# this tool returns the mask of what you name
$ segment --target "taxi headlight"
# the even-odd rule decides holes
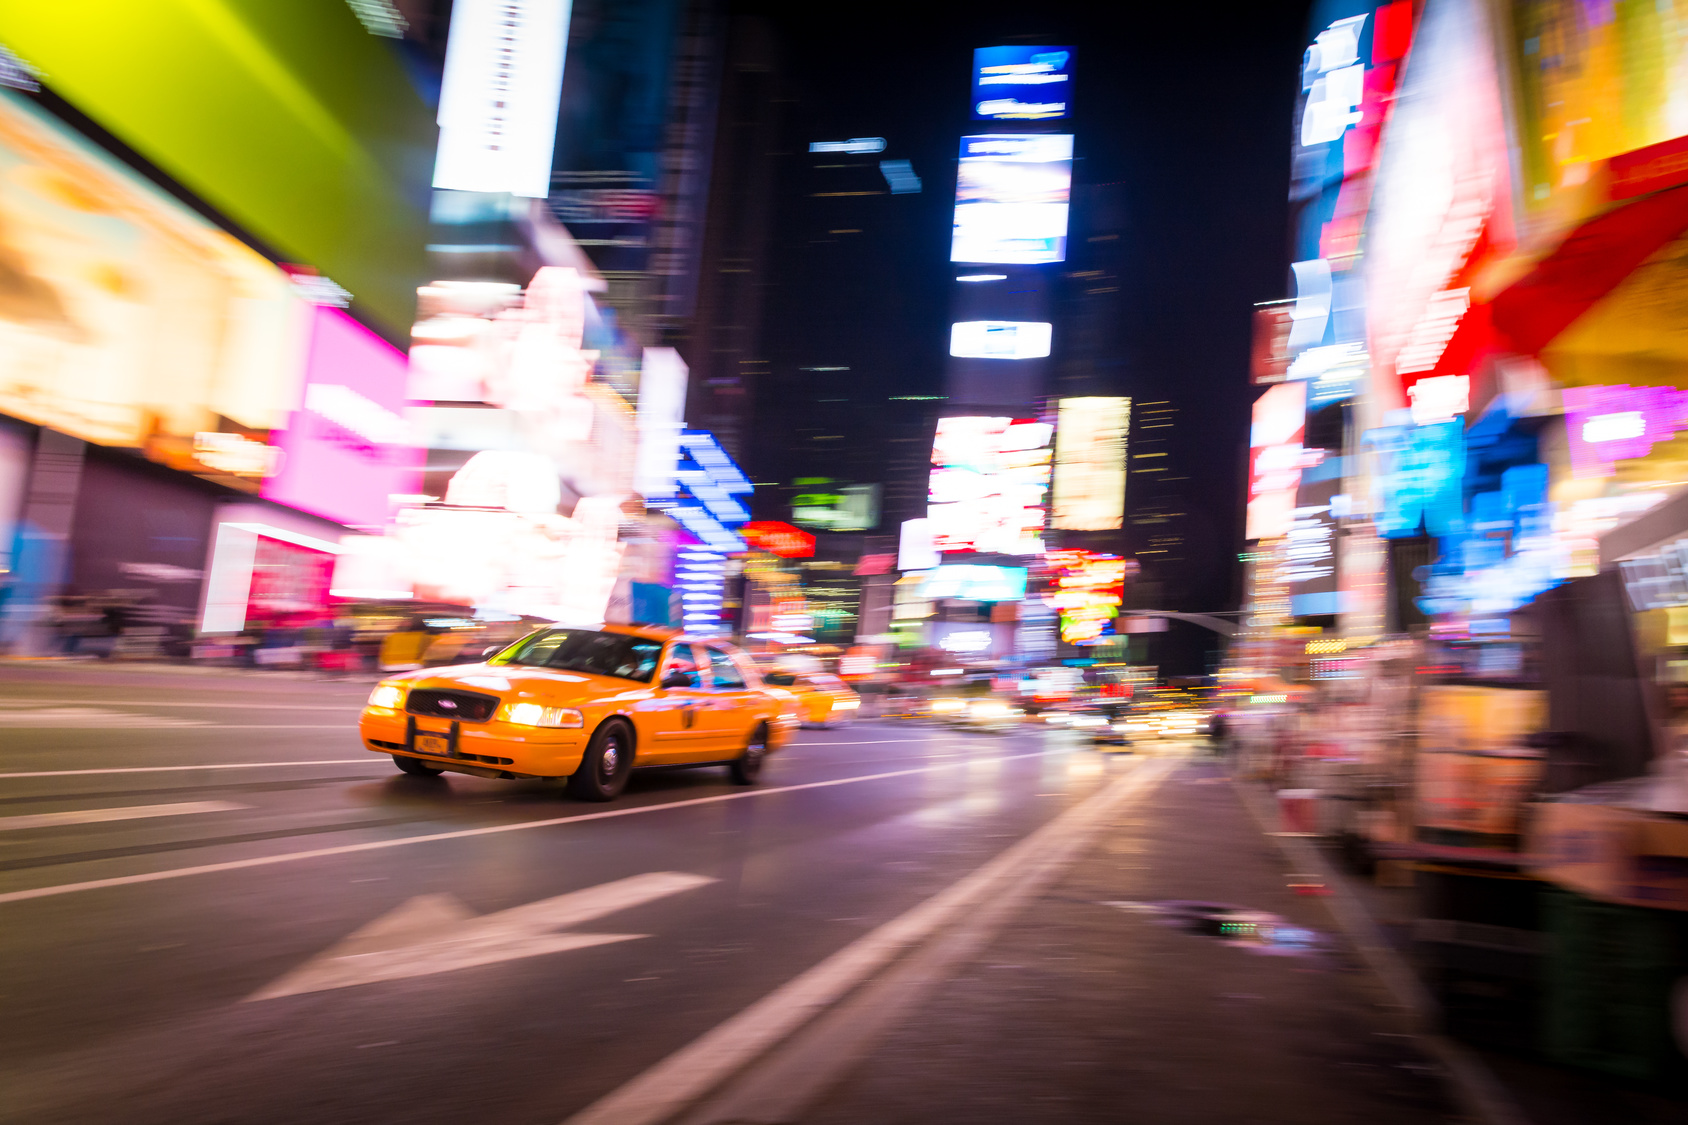
[[[945,698],[933,700],[929,709],[934,713],[941,714],[954,713],[963,710],[964,706],[962,700]]]
[[[383,683],[377,685],[370,694],[368,701],[368,706],[396,709],[401,708],[405,701],[406,694],[404,688],[397,684]]]
[[[517,703],[505,705],[504,714],[505,720],[514,724],[548,728],[581,728],[584,723],[584,716],[580,710],[562,707],[546,706],[534,703]]]
[[[983,701],[974,703],[970,709],[973,717],[983,719],[995,719],[1008,717],[1010,710],[1007,705],[998,701]]]
[[[853,710],[859,708],[860,704],[859,699],[842,699],[834,701],[833,705],[834,709],[841,710]]]

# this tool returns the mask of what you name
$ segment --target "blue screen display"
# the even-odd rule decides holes
[[[972,109],[974,119],[1018,121],[1052,120],[1070,116],[1073,54],[1072,47],[1040,46],[999,46],[975,49],[972,84]]]

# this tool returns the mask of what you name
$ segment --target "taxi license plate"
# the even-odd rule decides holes
[[[450,756],[450,740],[445,737],[418,734],[415,740],[415,750],[420,753],[447,757]]]

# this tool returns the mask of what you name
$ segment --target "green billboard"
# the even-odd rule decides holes
[[[427,208],[436,130],[432,112],[413,89],[391,44],[368,33],[343,0],[84,0],[73,7],[36,0],[0,0],[0,43],[37,71],[46,87],[285,258],[314,268],[353,293],[354,305],[390,335],[404,336],[413,320],[416,286],[426,280]]]

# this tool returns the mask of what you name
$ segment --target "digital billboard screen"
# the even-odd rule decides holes
[[[927,573],[920,586],[921,596],[929,600],[950,599],[998,602],[1023,600],[1026,591],[1027,573],[1026,568],[968,564],[942,565]]]
[[[386,523],[391,495],[416,493],[420,486],[423,451],[415,445],[405,416],[407,371],[406,356],[338,309],[315,307],[302,403],[276,441],[284,453],[281,471],[264,483],[263,497],[350,526],[378,526]]]
[[[1071,47],[1031,46],[1000,46],[975,49],[972,85],[972,109],[975,120],[1049,120],[1067,117],[1070,113],[1073,52]]]
[[[0,412],[99,444],[155,448],[168,438],[187,451],[196,433],[219,430],[219,415],[250,431],[280,425],[298,386],[297,303],[285,273],[18,95],[0,90]]]
[[[928,512],[933,542],[939,551],[974,551],[1022,555],[1041,553],[1051,473],[1053,426],[1047,423],[999,417],[956,416],[939,419],[934,441]]]
[[[1046,322],[971,321],[953,323],[951,332],[950,355],[954,357],[1016,360],[1048,357],[1051,351],[1052,325]]]
[[[1069,134],[993,134],[961,138],[951,257],[952,262],[1037,265],[1065,261],[1074,138]]]
[[[1117,530],[1123,526],[1123,510],[1126,487],[1126,455],[1131,399],[1122,397],[1060,398],[1053,490],[1053,527],[1066,530]]]

